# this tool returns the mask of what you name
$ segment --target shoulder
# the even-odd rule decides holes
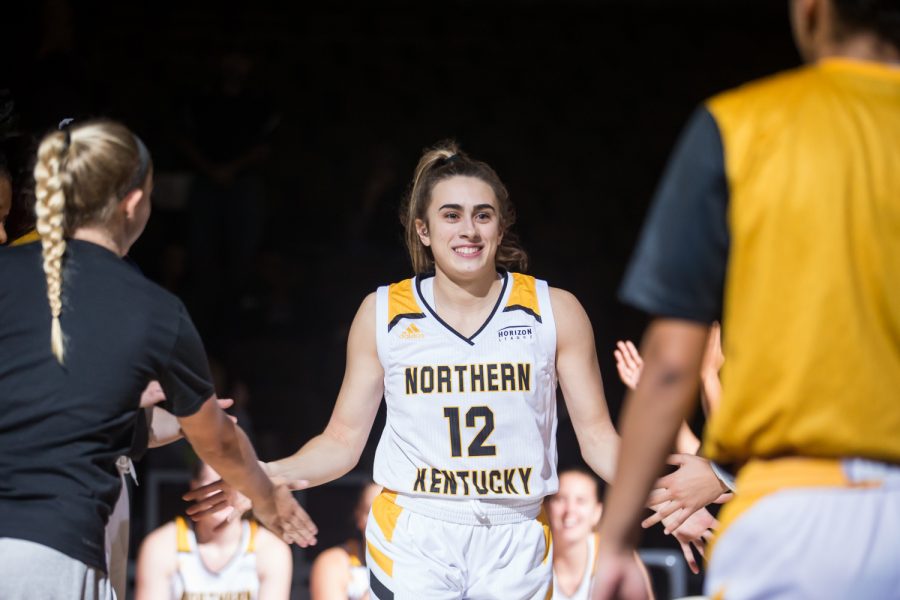
[[[312,569],[319,574],[334,573],[349,569],[350,565],[350,556],[346,550],[341,546],[334,546],[320,553],[313,563]]]
[[[573,293],[563,289],[554,287],[549,287],[549,294],[551,303],[555,312],[557,309],[576,308],[581,309],[582,305]]]
[[[169,545],[174,551],[177,546],[177,529],[175,521],[171,521],[154,530],[144,538],[140,548],[160,548]]]
[[[176,562],[177,548],[177,534],[176,523],[172,521],[156,529],[146,536],[141,544],[138,557],[138,565],[139,569],[151,568],[156,569],[173,566]]]
[[[261,525],[259,525],[256,534],[256,544],[257,552],[261,554],[272,555],[290,555],[290,547],[281,539],[276,535]]]
[[[557,324],[562,326],[568,321],[574,320],[579,321],[588,318],[583,306],[574,294],[568,291],[559,288],[549,287],[549,295],[551,304]]]
[[[822,80],[820,71],[813,65],[807,65],[754,80],[711,97],[705,104],[717,121],[749,112],[754,112],[775,110],[780,112],[801,94],[805,94],[816,88],[816,82]]]
[[[590,320],[583,306],[574,294],[562,289],[550,287],[549,294],[557,329],[557,345],[561,347],[583,339],[593,343],[593,332]]]

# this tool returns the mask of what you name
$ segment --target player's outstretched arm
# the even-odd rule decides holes
[[[349,333],[345,374],[331,418],[323,433],[310,440],[294,455],[267,464],[268,474],[293,481],[306,479],[312,487],[338,478],[351,470],[357,463],[368,438],[384,392],[384,372],[377,354],[375,324],[375,293],[364,300],[355,317]]]
[[[556,362],[558,377],[584,460],[604,481],[611,482],[614,475],[619,439],[611,420],[606,402],[591,323],[580,302],[569,292],[555,288],[550,288],[550,297],[557,330],[557,351]]]
[[[636,546],[638,525],[644,502],[673,443],[679,426],[695,397],[698,385],[700,365],[709,327],[694,322],[657,318],[648,329],[643,344],[645,365],[640,383],[627,400],[622,417],[623,441],[616,472],[620,474],[608,495],[601,526],[597,574],[608,572],[626,582],[631,580],[626,562]],[[614,582],[595,598],[614,597],[609,593],[621,582]]]

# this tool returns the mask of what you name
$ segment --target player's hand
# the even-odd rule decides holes
[[[703,559],[704,558],[706,545],[713,539],[714,531],[720,524],[704,507],[690,516],[681,526],[674,530],[673,536],[678,542],[689,567],[693,573],[698,574],[700,570],[697,560],[691,548],[692,545]],[[668,530],[669,526],[664,519],[663,523]]]
[[[220,526],[224,525],[241,517],[254,508],[250,499],[226,482],[221,479],[206,485],[195,488],[183,495],[183,499],[193,503],[186,509],[186,513],[195,522],[212,516],[223,510],[230,508],[231,512],[227,515],[226,519]],[[300,491],[310,486],[307,480],[289,481],[275,476],[272,480],[274,485],[286,485],[290,491]]]
[[[635,345],[630,341],[617,341],[617,348],[614,352],[618,374],[623,383],[630,389],[634,390],[639,382],[643,367],[643,361]]]
[[[165,395],[158,381],[154,380],[149,382],[141,395],[140,402],[140,408],[148,408],[152,407],[166,399]]]
[[[597,566],[591,584],[589,596],[591,600],[609,600],[613,599],[636,600],[649,600],[646,580],[633,551],[619,551],[606,547],[601,538],[598,550]]]
[[[644,528],[648,528],[662,521],[666,522],[665,533],[669,534],[683,524],[692,514],[711,503],[723,503],[732,497],[728,488],[720,481],[711,468],[708,460],[694,455],[684,454],[677,454],[668,456],[667,463],[679,467],[676,471],[657,480],[648,499],[648,504],[652,506],[656,512],[641,523]]]
[[[288,544],[295,543],[303,548],[316,543],[317,528],[308,515],[297,502],[292,493],[290,485],[283,481],[276,484],[273,480],[274,487],[272,495],[263,502],[255,507],[254,512],[259,521]]]

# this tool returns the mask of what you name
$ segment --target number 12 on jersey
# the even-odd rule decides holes
[[[467,456],[495,456],[497,453],[495,445],[484,445],[494,428],[494,414],[488,406],[473,406],[465,413],[465,424],[467,428],[476,428],[476,420],[483,419],[484,423],[469,445],[467,451]],[[451,457],[462,457],[462,448],[460,411],[459,407],[444,407],[443,412],[444,416],[449,422],[449,432],[451,452]]]

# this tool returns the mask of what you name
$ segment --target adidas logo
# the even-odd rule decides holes
[[[398,336],[402,339],[413,339],[424,338],[424,334],[413,322]]]

